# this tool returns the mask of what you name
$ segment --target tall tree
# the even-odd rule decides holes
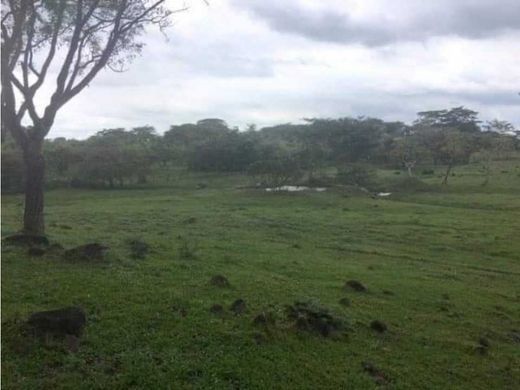
[[[419,112],[418,114],[418,118],[415,123],[417,125],[441,128],[455,128],[463,132],[478,132],[480,129],[479,124],[482,121],[478,120],[478,112],[466,108],[462,106],[458,107],[455,107],[448,110],[439,110]]]
[[[35,235],[44,234],[44,197],[43,190],[45,166],[42,150],[43,140],[52,128],[58,111],[89,84],[104,67],[121,71],[127,63],[141,51],[143,45],[139,40],[147,25],[154,25],[163,28],[167,26],[173,12],[165,7],[165,0],[2,0],[1,27],[1,98],[2,132],[9,131],[22,150],[26,171],[25,205],[23,233]],[[37,94],[51,74],[50,69],[58,71],[54,91],[44,109],[40,111],[36,106]],[[23,125],[28,121],[30,126]]]

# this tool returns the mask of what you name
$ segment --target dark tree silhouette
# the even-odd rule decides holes
[[[43,140],[51,129],[60,108],[85,88],[104,67],[121,71],[127,63],[141,51],[143,45],[138,39],[145,31],[145,25],[155,25],[162,29],[169,24],[170,15],[181,10],[170,11],[164,6],[165,0],[2,0],[1,29],[1,97],[2,133],[9,131],[22,150],[26,171],[25,207],[23,227],[24,234],[39,235],[44,234],[44,199],[43,190],[45,166],[42,151]],[[48,103],[42,112],[38,112],[35,101],[37,93],[47,80],[51,69],[57,71],[56,85]],[[23,126],[28,121],[31,126]]]

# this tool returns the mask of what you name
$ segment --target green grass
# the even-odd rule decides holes
[[[430,192],[400,193],[385,200],[333,191],[322,193],[274,194],[236,188],[247,180],[239,176],[185,176],[170,188],[99,191],[58,190],[47,193],[46,219],[50,238],[67,247],[95,241],[111,246],[106,262],[91,264],[67,262],[58,257],[30,258],[23,249],[2,248],[2,384],[5,389],[129,389],[368,389],[377,387],[372,377],[362,370],[362,362],[371,361],[389,377],[389,389],[515,389],[520,381],[520,346],[510,332],[520,329],[520,179],[514,163],[504,175],[499,167],[486,188],[479,185],[482,180],[475,165],[456,169],[447,190],[434,186]],[[21,333],[19,324],[32,312],[67,305],[82,305],[90,318],[78,354],[67,353],[58,339],[48,345]],[[292,328],[285,317],[285,305],[304,299],[316,300],[350,324],[345,336],[331,339],[299,332]],[[16,231],[22,214],[20,196],[3,196],[2,235]],[[217,317],[208,312],[213,303],[229,306],[236,298],[243,298],[249,307],[246,315]],[[144,260],[132,260],[127,240],[140,237],[154,248]],[[255,314],[271,310],[278,323],[267,333],[251,324]],[[348,279],[356,279],[368,286],[368,293],[345,292],[341,287]],[[214,274],[226,275],[233,287],[222,290],[207,283]],[[376,318],[385,322],[390,330],[382,336],[371,331],[368,324]],[[474,350],[482,336],[490,341],[489,353],[482,355]],[[264,333],[265,343],[254,342],[256,333]],[[349,297],[351,307],[340,306],[339,299]],[[195,189],[198,182],[208,183],[207,189]],[[396,180],[392,170],[380,176]],[[435,177],[424,179],[432,185],[441,180]],[[178,308],[188,311],[183,318]]]

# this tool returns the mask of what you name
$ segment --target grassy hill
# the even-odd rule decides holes
[[[439,188],[437,173],[422,177],[432,187],[426,191],[401,191],[381,200],[337,188],[325,192],[272,193],[240,188],[248,180],[239,176],[187,175],[170,187],[113,191],[57,190],[47,193],[46,219],[50,238],[67,248],[90,242],[100,242],[110,247],[106,260],[92,263],[68,261],[54,254],[31,258],[24,249],[2,247],[2,384],[5,389],[107,388],[172,389],[369,389],[384,386],[397,389],[514,389],[520,380],[520,169],[513,162],[496,164],[489,184],[484,187],[478,165],[456,169],[448,188]],[[22,332],[22,322],[31,312],[78,304],[87,311],[88,323],[78,354],[68,353],[59,338],[46,343]],[[297,301],[310,301],[312,307],[324,307],[345,325],[333,338],[299,329],[286,312]],[[16,231],[22,214],[21,196],[3,196],[2,235]],[[136,238],[150,244],[151,252],[143,259],[132,258],[128,241]],[[384,170],[378,174],[382,183],[393,185],[405,175]],[[239,297],[246,302],[247,311],[237,316],[228,309]],[[227,289],[211,285],[210,279],[216,275],[223,275],[231,282]],[[347,280],[357,280],[367,287],[366,293],[343,288]],[[253,319],[264,312],[275,321],[264,326],[253,324]],[[388,331],[380,333],[369,326],[374,319],[386,323]],[[215,303],[224,306],[224,312],[213,313],[209,310]]]

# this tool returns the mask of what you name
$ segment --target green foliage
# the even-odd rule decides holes
[[[69,263],[52,254],[33,259],[22,249],[2,247],[2,387],[8,389],[80,388],[89,389],[163,389],[235,389],[376,389],[373,377],[363,371],[362,363],[369,360],[389,378],[391,389],[514,389],[520,380],[517,330],[520,313],[518,304],[520,179],[518,161],[491,161],[496,178],[483,188],[480,164],[456,167],[457,174],[443,191],[401,192],[385,199],[372,199],[365,194],[344,196],[344,192],[297,193],[286,196],[266,196],[263,191],[236,190],[236,186],[248,184],[247,176],[191,173],[175,177],[175,185],[163,189],[107,190],[55,190],[46,194],[49,237],[67,248],[98,241],[110,247],[106,262],[97,264]],[[47,345],[24,332],[23,324],[30,312],[80,304],[87,312],[88,323],[77,354],[67,353],[63,340],[51,339]],[[287,319],[285,307],[301,299],[315,301],[351,324],[345,338],[329,339],[294,329],[294,322]],[[9,195],[2,198],[2,232],[14,231],[18,227],[20,196]],[[138,237],[154,248],[143,261],[129,260],[128,238]],[[179,235],[198,244],[195,261],[181,258]],[[225,275],[233,288],[219,289],[207,284],[213,275]],[[347,280],[357,280],[368,288],[366,295],[343,290]],[[261,313],[271,313],[276,321],[265,330],[252,322]],[[247,303],[247,311],[239,317],[228,309],[240,297]],[[384,186],[399,178],[390,169],[377,171]],[[386,334],[377,334],[368,327],[376,319],[388,325]],[[477,349],[482,337],[490,341],[487,355],[481,355]],[[223,305],[223,317],[216,317],[208,311],[213,304]],[[434,188],[439,188],[438,177],[423,179]],[[208,188],[195,189],[203,179]],[[348,308],[338,301],[349,298]],[[185,223],[193,217],[201,223]],[[65,223],[73,229],[60,228]]]
[[[252,176],[257,184],[264,187],[279,187],[288,184],[295,184],[302,176],[302,172],[296,159],[288,155],[280,155],[269,159],[257,161],[250,165],[248,173]]]
[[[5,141],[7,142],[2,142],[1,153],[1,189],[3,193],[8,193],[19,192],[23,190],[25,173],[24,172],[24,166],[20,151],[18,149],[12,140]]]
[[[345,167],[339,170],[336,179],[338,183],[346,185],[352,185],[369,188],[373,185],[375,173],[373,169],[365,165],[354,164]]]

